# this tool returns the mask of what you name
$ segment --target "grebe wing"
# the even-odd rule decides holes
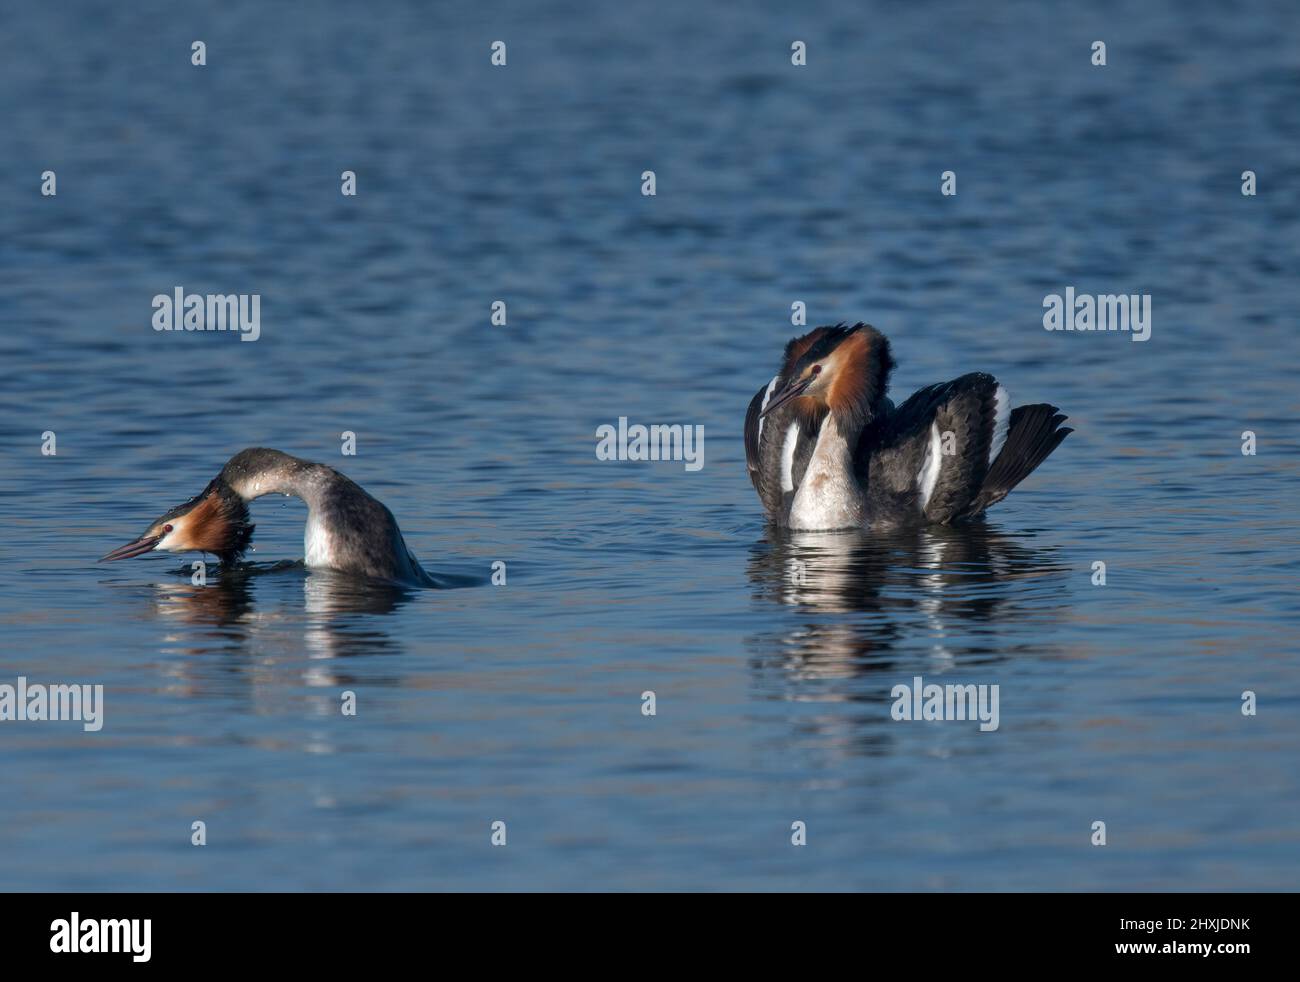
[[[1054,416],[1055,407],[1022,407],[1012,412],[1008,391],[988,373],[972,373],[920,389],[893,412],[885,439],[869,453],[869,487],[873,501],[885,496],[909,496],[926,519],[943,524],[977,515],[1001,498],[1041,462],[1070,430],[1057,429],[1064,416]]]
[[[747,470],[755,489],[759,490],[759,458],[760,438],[765,421],[759,418],[766,401],[765,397],[770,390],[770,385],[764,385],[756,392],[749,405],[745,419],[744,436]]]

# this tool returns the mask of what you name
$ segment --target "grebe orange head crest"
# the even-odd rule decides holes
[[[780,385],[763,412],[764,416],[790,402],[804,416],[818,419],[831,411],[851,426],[861,426],[872,419],[885,395],[889,376],[894,364],[888,340],[878,331],[866,324],[859,323],[853,326],[821,327],[787,344],[780,374]]]
[[[217,555],[223,563],[235,562],[246,550],[254,529],[245,502],[222,478],[218,476],[200,494],[168,511],[153,522],[139,538],[107,554],[100,561],[112,561],[134,557],[156,550],[172,552],[201,551]]]

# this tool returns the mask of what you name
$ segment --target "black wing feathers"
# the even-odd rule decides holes
[[[755,394],[748,407],[745,422],[744,438],[747,468],[751,481],[758,490],[760,414],[764,395],[768,387],[763,385]]]
[[[1073,429],[1059,426],[1068,417],[1059,413],[1057,407],[1046,404],[1034,404],[1018,407],[1011,411],[1006,442],[990,469],[973,504],[972,511],[977,513],[1000,501],[1043,462]]]

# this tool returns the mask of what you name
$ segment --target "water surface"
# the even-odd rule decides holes
[[[0,48],[0,353],[1,679],[104,684],[105,728],[10,722],[0,727],[0,888],[25,890],[516,889],[1294,889],[1300,856],[1297,686],[1297,136],[1300,54],[1282,24],[1288,5],[1103,4],[1094,10],[923,4],[592,7],[567,3],[304,9],[238,4],[29,7],[10,16]],[[745,472],[741,431],[748,398],[774,371],[798,299],[814,323],[867,319],[894,339],[894,396],[971,370],[996,373],[1019,403],[1054,402],[1077,430],[982,526],[891,534],[777,534],[767,529]],[[386,503],[428,569],[483,580],[504,561],[507,584],[410,593],[301,567],[302,503],[260,499],[252,565],[191,586],[188,557],[157,556],[101,567],[94,560],[203,487],[233,452],[260,444],[336,465]],[[1067,287],[1153,294],[1153,338],[1044,332],[1042,297]],[[150,300],[175,288],[262,295],[262,338],[153,332]],[[1000,686],[1000,727],[891,721],[891,687],[914,678]],[[705,467],[597,461],[595,428],[619,419],[704,426]],[[789,66],[791,40],[808,42],[808,67]],[[1087,64],[1096,38],[1110,42],[1104,70]],[[58,172],[57,198],[36,193],[44,169]],[[506,39],[508,67],[491,68],[488,45]],[[338,194],[343,169],[357,171],[358,197]],[[208,66],[189,65],[193,39],[207,41]],[[1239,194],[1242,170],[1258,172],[1258,196]],[[508,301],[508,326],[488,322],[495,299]],[[937,193],[947,169],[959,175],[955,199]],[[808,846],[790,846],[791,822],[807,823]],[[207,822],[208,846],[189,844],[193,821]],[[645,169],[657,172],[657,196],[639,195]],[[341,432],[357,433],[357,456],[340,455]],[[1258,693],[1258,716],[1240,714],[1245,689]],[[356,693],[358,716],[340,715],[341,692]],[[488,841],[496,820],[508,823],[505,849]],[[1258,455],[1241,455],[1242,431],[1257,433]],[[40,455],[44,431],[57,433],[58,456]]]

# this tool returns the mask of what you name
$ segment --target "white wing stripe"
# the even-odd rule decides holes
[[[782,450],[781,463],[781,474],[782,490],[786,492],[794,491],[793,478],[793,461],[799,435],[799,422],[793,422],[787,430]]]
[[[925,510],[938,480],[940,469],[942,444],[937,422],[932,422],[930,432],[930,438],[920,472],[918,474],[917,481],[921,495],[921,509]]]
[[[995,394],[995,414],[994,429],[989,452],[989,465],[991,466],[1005,444],[1008,433],[1010,408],[1010,397],[1004,386],[998,383]]]
[[[771,399],[772,395],[780,377],[778,375],[773,377],[765,393],[762,404],[760,408],[760,412],[765,411]],[[765,419],[760,416],[758,423],[757,438],[759,447],[761,445],[762,433]]]

